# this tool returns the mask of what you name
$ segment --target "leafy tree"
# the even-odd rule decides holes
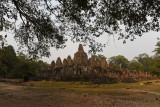
[[[139,54],[139,56],[135,57],[134,60],[135,60],[141,64],[144,64],[145,63],[145,59],[149,58],[149,55],[146,53],[142,53],[144,54]]]
[[[159,58],[160,58],[160,41],[158,41],[156,45],[156,47],[154,51],[152,52],[155,52],[155,56]]]
[[[10,45],[8,46],[2,46],[4,47],[0,49],[0,59],[1,71],[0,69],[1,75],[2,73],[4,77],[10,75],[11,73],[11,71],[16,63],[17,63],[17,59],[16,54],[14,48]]]
[[[110,34],[120,34],[119,39],[123,39],[124,43],[126,42],[126,39],[134,40],[136,38],[135,34],[141,36],[143,33],[151,31],[159,31],[160,29],[159,23],[160,13],[160,5],[159,7],[160,1],[158,0],[56,0],[58,1],[52,0],[1,0],[0,7],[1,7],[0,18],[0,28],[4,30],[8,30],[9,28],[13,28],[15,32],[15,37],[18,42],[23,46],[27,46],[30,54],[34,56],[38,55],[43,56],[49,56],[49,47],[63,48],[68,38],[75,42],[81,41],[89,45],[92,51],[90,52],[102,51],[102,49],[105,45],[96,42],[94,37],[98,37],[105,33]],[[21,23],[18,27],[16,23],[19,16],[21,20]],[[125,26],[123,30],[121,26]]]
[[[94,53],[93,57],[94,55],[96,59],[97,58],[100,60],[103,58],[107,59],[105,56],[100,54],[96,55]]]
[[[131,70],[135,70],[142,71],[143,69],[143,68],[142,64],[141,64],[134,60],[133,60],[129,63],[129,67],[127,67]]]
[[[137,62],[141,64],[143,67],[143,71],[148,72],[149,72],[150,68],[154,63],[154,61],[152,57],[149,57],[149,55],[145,53],[141,54],[139,56],[134,58],[136,61],[137,59]]]
[[[6,39],[4,39],[8,36],[5,36],[5,38],[1,35],[0,36],[0,49],[4,49],[2,48],[7,45],[7,43]]]
[[[0,61],[0,77],[1,77],[5,78],[7,73],[7,66],[2,63],[2,61]]]
[[[154,75],[158,76],[160,79],[160,59],[156,59],[155,58],[154,63],[150,68],[150,72]]]
[[[38,71],[41,71],[42,70],[42,68],[46,70],[50,68],[50,64],[47,63],[47,62],[44,62],[42,60],[37,61]],[[44,67],[44,68],[43,67]]]
[[[28,78],[35,77],[37,75],[38,71],[38,67],[39,67],[36,62],[28,59],[26,59],[25,55],[21,54],[20,55],[19,57],[18,55],[18,62],[14,67],[13,71],[12,72],[13,77],[17,78],[21,78],[25,80],[23,81],[27,81],[30,79]]]
[[[121,66],[123,68],[127,68],[129,63],[128,59],[121,55],[117,55],[119,56],[114,56],[110,58],[109,57],[109,61],[110,61],[116,65]]]
[[[24,81],[28,81],[30,77],[35,77],[36,76],[36,72],[38,72],[36,67],[36,63],[32,62],[25,61],[25,62],[17,64],[14,69],[13,72],[14,77],[21,78],[25,79],[24,80]]]
[[[42,61],[39,61],[37,62],[31,59],[28,59],[26,55],[22,53],[18,53],[18,55],[17,57],[13,47],[11,45],[7,46],[2,46],[0,49],[0,77],[6,78],[6,77],[23,78],[25,82],[26,81],[30,78],[36,76],[42,65],[43,64],[47,65],[48,68],[49,65],[48,64]]]
[[[13,69],[14,64],[18,63],[17,62],[17,59],[16,54],[14,48],[10,45],[6,47],[5,46],[3,50],[4,50],[3,62],[6,66],[7,64],[8,70],[8,71],[12,71],[10,70]]]

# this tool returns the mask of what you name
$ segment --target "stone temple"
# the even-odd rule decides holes
[[[70,55],[62,61],[59,56],[57,59],[55,64],[55,61],[52,61],[51,65],[49,69],[42,66],[42,68],[38,75],[38,79],[56,80],[71,81],[91,81],[95,83],[104,83],[123,82],[133,82],[145,80],[157,78],[149,74],[141,71],[135,71],[137,70],[132,71],[124,68],[119,69],[121,70],[116,70],[113,63],[111,62],[107,63],[106,59],[104,57],[100,59],[99,59],[94,56],[90,56],[92,57],[88,59],[87,53],[85,52],[84,51],[82,44],[80,44],[78,50],[74,55],[74,56],[73,60]]]

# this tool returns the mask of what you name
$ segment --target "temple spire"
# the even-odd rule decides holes
[[[78,52],[79,51],[84,51],[83,48],[82,44],[79,44]]]

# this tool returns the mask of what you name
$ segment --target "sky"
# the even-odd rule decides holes
[[[159,33],[155,32],[150,32],[145,34],[141,37],[136,37],[138,38],[133,41],[129,41],[125,44],[124,45],[122,40],[117,40],[116,37],[110,36],[111,37],[106,37],[109,35],[104,35],[102,36],[98,39],[96,40],[102,43],[107,43],[106,47],[102,49],[104,51],[96,54],[101,54],[107,57],[108,58],[113,56],[122,55],[126,57],[127,59],[132,60],[134,57],[140,55],[138,54],[146,53],[150,56],[154,55],[154,53],[152,51],[157,47],[155,46],[158,40],[157,38],[159,35]],[[66,59],[68,55],[71,55],[71,58],[73,58],[75,53],[78,51],[78,47],[79,43],[73,43],[70,41],[69,41],[65,44],[67,45],[65,49],[61,49],[57,50],[53,48],[51,50],[51,56],[48,58],[43,58],[43,60],[49,63],[53,60],[56,61],[57,57],[60,57],[62,61],[65,57]],[[89,49],[87,46],[85,48],[84,46],[84,51],[87,53]],[[88,54],[88,57],[92,56]]]
[[[106,47],[102,49],[104,51],[96,54],[101,54],[107,57],[108,58],[113,56],[122,55],[126,57],[127,59],[132,60],[134,57],[140,55],[138,54],[146,53],[150,56],[154,55],[154,53],[152,51],[157,47],[155,46],[158,41],[157,37],[159,37],[160,36],[158,32],[150,32],[143,34],[142,37],[138,37],[133,41],[127,41],[126,45],[125,43],[124,45],[122,40],[117,40],[117,38],[112,36],[113,35],[103,35],[96,39],[99,42],[103,43],[107,43]],[[78,47],[79,43],[73,43],[73,42],[69,40],[66,44],[66,48],[57,50],[58,49],[52,48],[50,49],[51,55],[48,59],[48,57],[43,57],[42,60],[51,64],[52,60],[56,61],[56,60],[59,56],[61,59],[62,60],[68,56],[69,54],[73,59],[75,53],[78,51]],[[15,50],[17,51],[18,48],[17,44],[14,39],[12,34],[11,33],[7,33],[8,37],[6,39],[8,44],[14,46]],[[84,47],[84,50],[87,54],[89,49],[86,45],[86,47]],[[88,58],[89,57],[92,55],[88,54]]]

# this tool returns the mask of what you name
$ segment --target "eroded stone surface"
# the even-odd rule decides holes
[[[78,50],[79,51],[74,54],[74,64],[77,66],[87,66],[88,64],[88,57],[86,53],[84,52],[82,44],[80,44]]]
[[[96,68],[100,68],[101,67],[100,60],[97,58],[96,57],[95,66]]]
[[[67,67],[68,65],[67,60],[65,58],[63,61],[63,67]]]
[[[112,70],[114,68],[114,64],[111,62],[109,62],[109,66]]]
[[[72,61],[70,54],[67,58],[68,67],[69,66],[73,66],[73,59]]]
[[[91,80],[96,83],[107,83],[111,81],[114,82],[134,82],[139,81],[156,78],[149,74],[141,71],[135,71],[137,70],[132,71],[125,68],[120,68],[120,70],[116,70],[113,63],[111,61],[108,65],[106,59],[107,58],[101,57],[103,58],[99,59],[93,55],[88,61],[88,55],[84,52],[82,44],[80,44],[78,50],[79,51],[74,54],[74,58],[72,61],[71,56],[68,56],[67,59],[64,59],[62,64],[60,57],[57,58],[56,63],[56,65],[54,61],[52,61],[51,65],[50,70],[44,65],[42,65],[42,68],[39,74],[40,77],[49,78],[53,77],[51,78],[62,80],[82,80],[84,79]]]
[[[93,69],[94,68],[96,63],[94,62],[96,61],[95,56],[92,55],[90,59],[90,65]]]
[[[54,59],[51,63],[51,68],[49,69],[54,70],[55,67],[55,63]]]
[[[62,62],[59,56],[56,61],[56,66],[54,67],[59,68],[63,67],[62,66]]]
[[[101,68],[103,69],[107,69],[107,65],[106,58],[102,57],[101,62]]]

